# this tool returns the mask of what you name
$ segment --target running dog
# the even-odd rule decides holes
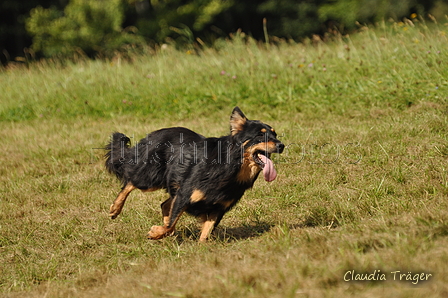
[[[105,147],[106,168],[110,173],[115,174],[122,184],[122,189],[111,206],[109,216],[113,219],[119,215],[128,196],[136,188],[144,192],[164,189],[170,197],[161,204],[163,219],[163,226],[153,226],[148,233],[149,239],[159,239],[173,234],[176,224],[182,213],[186,212],[199,218],[202,223],[202,228],[199,241],[206,241],[212,231],[220,222],[224,214],[234,207],[246,190],[252,187],[258,176],[262,172],[265,180],[271,182],[276,178],[277,174],[270,156],[274,153],[282,153],[285,145],[277,139],[277,134],[272,127],[257,120],[248,120],[239,108],[235,107],[230,118],[230,134],[219,138],[213,137],[207,138],[183,127],[166,128],[152,132],[131,148],[129,137],[117,132],[112,135],[110,143]]]

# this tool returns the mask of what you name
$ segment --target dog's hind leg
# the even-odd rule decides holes
[[[109,215],[111,219],[115,219],[121,212],[124,204],[130,192],[136,188],[133,184],[129,182],[126,186],[124,186],[113,203],[110,207],[110,211]]]
[[[179,196],[176,196],[165,201],[162,205],[162,212],[163,216],[164,226],[152,226],[150,231],[148,233],[148,239],[160,239],[166,236],[168,236],[174,233],[176,223],[185,210],[186,208],[185,204]]]

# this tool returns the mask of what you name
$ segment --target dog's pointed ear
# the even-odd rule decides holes
[[[230,124],[231,134],[234,135],[239,132],[243,130],[245,123],[246,125],[247,118],[239,108],[240,107],[235,107],[233,110],[233,111],[230,118]]]

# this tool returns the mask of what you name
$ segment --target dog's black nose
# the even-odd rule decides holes
[[[285,145],[282,143],[277,143],[276,145],[277,149],[277,153],[282,153],[284,149]]]

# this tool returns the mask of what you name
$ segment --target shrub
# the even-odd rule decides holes
[[[34,51],[41,52],[45,57],[60,56],[70,56],[77,52],[83,52],[89,56],[100,55],[110,56],[115,52],[125,50],[129,50],[130,46],[139,46],[144,43],[143,39],[128,30],[123,30],[121,26],[124,18],[124,11],[120,0],[99,1],[87,0],[71,0],[65,8],[63,12],[53,7],[46,9],[39,6],[30,11],[30,16],[26,22],[27,31],[33,36],[33,42],[32,47]]]

